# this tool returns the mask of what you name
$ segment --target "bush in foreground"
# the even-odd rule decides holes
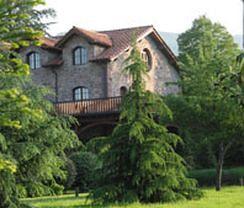
[[[76,176],[74,181],[72,185],[73,188],[77,188],[78,187],[80,192],[87,192],[91,190],[91,188],[93,188],[95,184],[95,181],[96,173],[100,166],[100,162],[95,154],[94,154],[90,152],[78,152],[71,155],[70,158],[73,162],[75,166],[76,172]]]

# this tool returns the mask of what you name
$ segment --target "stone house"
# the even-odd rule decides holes
[[[121,73],[124,66],[124,62],[130,53],[132,41],[133,37],[136,41],[137,47],[141,52],[141,56],[148,66],[148,75],[145,79],[147,90],[153,91],[162,95],[179,92],[179,88],[171,85],[167,85],[167,83],[179,80],[178,68],[175,56],[153,26],[139,27],[97,32],[82,29],[74,27],[61,37],[50,38],[42,37],[42,45],[39,47],[33,46],[22,49],[20,53],[23,59],[29,63],[31,70],[31,75],[34,82],[39,85],[44,85],[50,87],[55,93],[55,97],[49,98],[56,103],[57,109],[61,112],[76,115],[91,113],[106,113],[118,110],[118,106],[120,102],[120,96],[124,94],[129,87],[131,82],[130,78],[126,75]]]

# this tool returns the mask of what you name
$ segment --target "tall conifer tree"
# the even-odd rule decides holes
[[[126,66],[124,72],[131,76],[132,82],[128,92],[123,99],[119,122],[111,136],[101,139],[99,143],[103,140],[104,147],[102,152],[103,164],[100,183],[98,188],[92,192],[91,196],[99,203],[122,202],[130,202],[139,201],[144,203],[174,201],[180,199],[189,199],[201,195],[197,188],[194,180],[186,178],[186,168],[183,159],[175,151],[176,144],[182,140],[176,135],[168,132],[167,128],[159,122],[154,121],[156,117],[171,116],[171,112],[165,104],[161,96],[145,90],[144,81],[147,71],[147,66],[141,59],[139,52],[135,46],[126,62]]]

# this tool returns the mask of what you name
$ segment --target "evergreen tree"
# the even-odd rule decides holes
[[[65,118],[61,118],[56,116],[50,103],[45,100],[46,90],[40,89],[32,86],[29,81],[29,66],[23,63],[17,52],[22,47],[39,44],[38,39],[43,33],[45,26],[40,20],[44,16],[50,14],[51,10],[38,11],[34,8],[44,2],[40,0],[0,0],[0,207],[7,208],[18,208],[23,207],[18,199],[18,190],[47,190],[47,187],[52,187],[54,190],[57,186],[56,177],[63,177],[62,165],[65,157],[65,149],[71,147],[77,142],[77,138],[70,129],[70,121]]]
[[[66,117],[62,117],[54,112],[53,104],[46,100],[48,90],[44,88],[36,87],[29,81],[26,79],[21,82],[19,87],[29,100],[29,102],[27,106],[23,108],[19,112],[15,112],[15,119],[19,121],[22,126],[18,129],[10,127],[1,127],[0,129],[3,136],[8,139],[6,148],[3,153],[7,154],[15,161],[17,168],[14,176],[18,189],[27,194],[25,197],[30,197],[62,193],[63,187],[57,183],[65,178],[64,163],[66,159],[65,150],[69,149],[78,144],[78,139],[75,134],[71,129],[71,125],[74,121],[74,119]],[[1,80],[2,82],[8,82],[8,80]],[[25,196],[20,194],[21,197]]]
[[[134,48],[126,62],[126,66],[123,72],[130,75],[132,80],[132,84],[127,94],[123,99],[121,109],[120,119],[111,136],[95,141],[101,149],[101,153],[103,160],[103,166],[101,172],[101,178],[97,188],[90,194],[97,203],[131,202],[139,201],[144,203],[174,201],[180,199],[189,199],[201,195],[197,188],[194,180],[186,178],[186,169],[184,161],[175,151],[176,144],[182,140],[176,135],[168,132],[165,126],[160,123],[155,121],[155,117],[160,117],[171,116],[171,112],[165,104],[160,96],[145,90],[143,77],[146,77],[147,68],[145,64],[141,59],[139,50]]]

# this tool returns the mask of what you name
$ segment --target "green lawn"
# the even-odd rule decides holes
[[[194,201],[182,201],[177,203],[169,204],[152,204],[142,205],[138,203],[126,206],[94,206],[90,205],[90,203],[86,201],[85,195],[82,195],[78,198],[76,198],[72,195],[67,195],[55,197],[47,197],[28,199],[23,200],[25,202],[38,208],[97,208],[116,208],[120,207],[135,208],[140,208],[138,207],[145,208],[244,208],[244,187],[226,187],[220,192],[216,192],[213,188],[209,189],[204,189],[204,196],[202,199]]]

